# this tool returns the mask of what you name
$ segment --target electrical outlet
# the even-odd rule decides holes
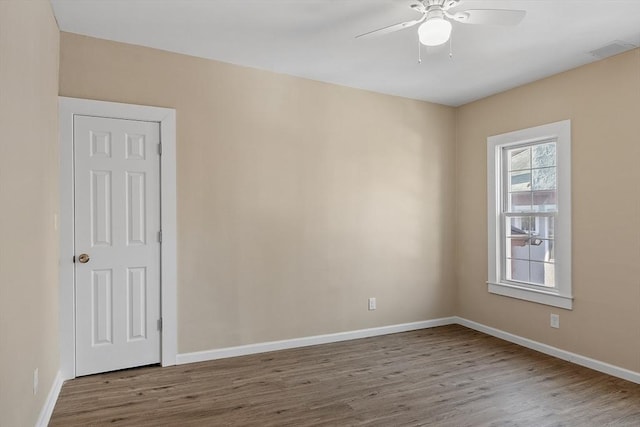
[[[33,394],[36,395],[38,391],[39,379],[39,370],[40,369],[36,368],[33,373]]]
[[[375,310],[376,310],[376,298],[374,297],[368,299],[368,310],[372,311]]]
[[[550,314],[550,326],[553,328],[559,328],[560,326],[559,314]]]

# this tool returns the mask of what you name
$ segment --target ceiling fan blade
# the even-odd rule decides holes
[[[526,15],[526,11],[522,10],[490,9],[471,9],[450,14],[447,15],[452,19],[458,22],[472,24],[500,25],[507,26],[511,26],[519,24]]]
[[[411,27],[415,25],[424,21],[426,17],[426,15],[421,18],[421,19],[409,21],[392,25],[378,29],[365,33],[356,36],[356,38],[364,38],[372,36],[377,36],[386,34],[390,33]]]

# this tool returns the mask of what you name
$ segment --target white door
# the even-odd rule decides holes
[[[76,375],[84,375],[156,363],[160,362],[160,189],[159,123],[84,116],[74,116],[75,216],[75,256],[76,298],[75,302],[76,342]]]

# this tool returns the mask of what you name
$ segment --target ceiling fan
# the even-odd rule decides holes
[[[523,10],[493,9],[471,9],[460,11],[449,11],[459,5],[461,0],[421,0],[409,7],[422,14],[421,18],[392,25],[378,29],[356,36],[356,38],[361,38],[386,34],[412,27],[419,24],[418,35],[420,43],[427,46],[437,46],[443,44],[449,40],[452,29],[451,21],[469,24],[503,25],[507,26],[519,24],[527,13]]]

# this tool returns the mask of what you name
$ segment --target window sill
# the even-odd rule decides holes
[[[533,289],[505,283],[496,283],[488,282],[488,292],[495,294],[528,301],[551,306],[570,310],[572,309],[573,299],[571,296],[561,295],[555,292]]]

